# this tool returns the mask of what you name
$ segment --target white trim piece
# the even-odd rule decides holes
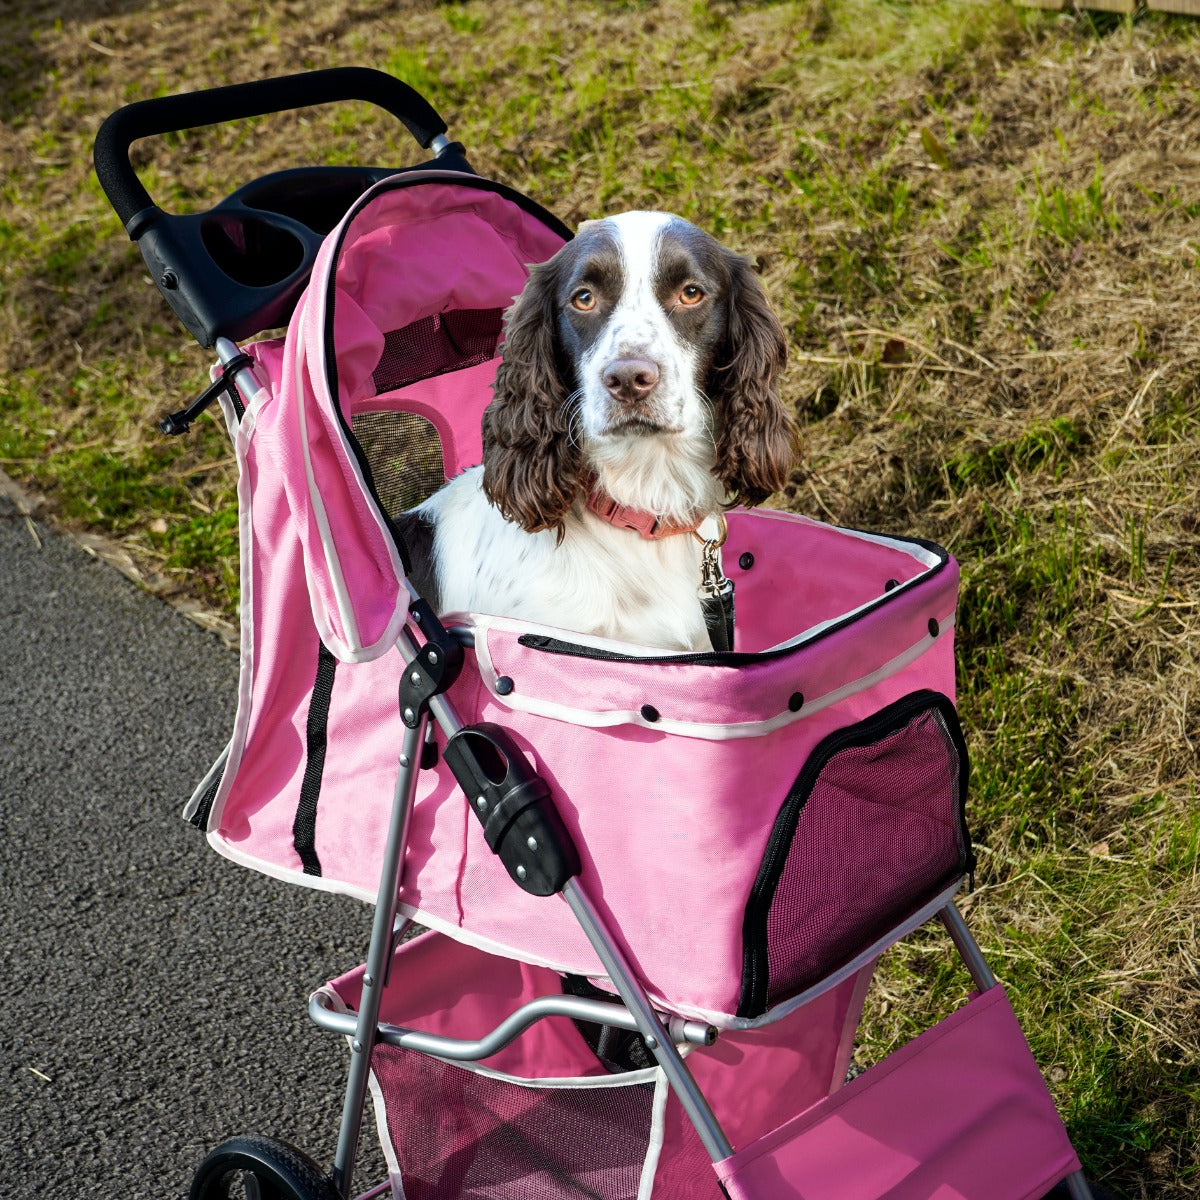
[[[224,772],[210,807],[207,830],[215,829],[239,768],[251,715],[255,652],[253,618],[255,612],[252,561],[254,550],[253,523],[253,493],[248,480],[245,464],[260,411],[270,397],[270,389],[262,388],[255,394],[240,423],[229,396],[222,392],[219,400],[233,446],[238,469],[237,485],[239,552],[239,667],[234,726],[230,739],[223,753],[193,793],[183,811],[184,820],[192,818],[218,767]]]
[[[496,702],[506,708],[585,727],[600,728],[621,725],[637,725],[663,733],[714,741],[763,736],[811,717],[834,704],[875,686],[916,661],[955,625],[953,613],[938,619],[939,631],[937,637],[927,633],[911,646],[876,669],[822,696],[806,700],[799,712],[786,708],[773,716],[760,720],[724,724],[682,721],[660,716],[651,723],[636,709],[615,709],[596,712],[528,696],[516,691],[503,696],[495,688],[499,676],[491,659],[487,635],[490,625],[486,618],[476,617],[470,622],[476,626],[475,650],[483,683]]]
[[[636,1200],[651,1200],[655,1178],[665,1138],[665,1117],[667,1101],[670,1092],[665,1073],[660,1066],[657,1070],[657,1077],[652,1112],[650,1136]]]
[[[229,761],[233,745],[232,737],[190,796],[183,809],[182,816],[185,821],[192,821],[199,809],[201,799],[207,791],[216,776],[224,771]],[[213,808],[215,810],[215,794]]]
[[[346,640],[326,637],[327,629],[321,629],[322,639],[331,650],[345,645],[351,652],[361,646],[353,605],[345,580],[320,491],[317,486],[312,462],[303,392],[298,382],[303,373],[304,359],[303,339],[297,337],[295,350],[297,382],[295,403],[309,498],[326,561],[325,565],[332,584],[339,615],[346,633]],[[315,592],[311,573],[306,569],[310,602],[314,616],[324,608]]]
[[[732,1031],[747,1031],[765,1027],[785,1018],[826,992],[839,985],[881,955],[886,949],[926,923],[951,901],[962,885],[961,877],[904,921],[890,930],[836,971],[825,977],[813,986],[755,1018],[726,1018],[724,1023],[714,1019],[713,1024]]]
[[[382,542],[387,551],[389,564],[397,584],[397,609],[382,635],[369,646],[364,646],[356,626],[353,635],[354,645],[345,647],[348,661],[368,661],[377,657],[396,641],[408,615],[408,591],[405,585],[407,577],[400,554],[383,514],[375,503],[362,472],[358,457],[350,447],[345,430],[351,419],[350,414],[341,414],[340,401],[328,388],[329,379],[325,340],[326,327],[329,322],[328,306],[323,299],[328,293],[331,280],[336,281],[337,260],[331,252],[316,292],[310,285],[309,294],[322,296],[320,311],[320,335],[317,340],[316,358],[319,374],[316,380],[329,405],[340,417],[332,431],[357,484]],[[338,226],[338,238],[329,240],[340,248],[342,239],[341,231],[353,218],[349,211]],[[308,443],[306,435],[304,439],[306,468],[308,468]],[[339,569],[335,587],[344,586]],[[363,206],[361,201],[354,207],[356,216]],[[331,536],[326,548],[334,550]],[[325,529],[322,525],[322,541],[325,542]],[[338,596],[339,608],[342,602],[340,589]],[[310,471],[310,492],[313,485]]]
[[[393,1143],[387,1118],[386,1102],[376,1074],[373,1069],[368,1072],[368,1087],[371,1092],[377,1133],[389,1175],[389,1181],[394,1197],[405,1200],[400,1167]],[[329,983],[315,990],[314,995],[319,994],[326,998],[330,1009],[338,1013],[349,1014],[353,1011],[343,1002],[341,997]],[[346,1036],[347,1046],[353,1047],[354,1036]],[[372,1189],[372,1193],[377,1193],[380,1189]]]
[[[425,928],[432,930],[462,944],[497,957],[518,961],[564,974],[583,974],[589,979],[608,980],[597,958],[591,967],[581,971],[579,962],[569,962],[530,953],[516,953],[511,946],[485,936],[481,936],[464,927],[425,911],[401,900],[398,907],[399,912]],[[365,897],[373,902],[375,896]],[[313,877],[305,876],[306,880]]]
[[[449,1066],[453,1066],[473,1074],[528,1089],[594,1090],[631,1087],[656,1082],[661,1070],[658,1066],[622,1073],[564,1077],[528,1078],[509,1074],[469,1061],[447,1059],[437,1055],[425,1055]]]
[[[368,1087],[372,1097],[377,1135],[388,1172],[393,1195],[398,1200],[405,1200],[401,1171],[388,1123],[386,1102],[375,1071],[371,1069],[368,1073]],[[354,1039],[347,1039],[351,1044]]]
[[[941,555],[908,538],[897,537],[877,532],[861,530],[838,525],[832,525],[803,515],[770,508],[757,508],[753,510],[756,520],[762,518],[809,525],[815,527],[831,529],[838,533],[903,552],[931,569],[945,561]]]
[[[223,838],[216,821],[217,809],[215,801],[207,838],[209,845],[221,856],[237,864],[279,881],[333,894],[346,895],[367,903],[374,903],[377,897],[376,892],[350,885],[343,881],[304,873],[299,867],[291,868],[259,858],[242,850]]]

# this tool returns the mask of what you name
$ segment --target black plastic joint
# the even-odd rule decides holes
[[[222,370],[206,389],[183,410],[165,415],[159,422],[160,431],[171,436],[177,436],[187,432],[191,425],[223,390],[236,402],[239,419],[242,411],[234,380],[235,373],[246,366],[253,365],[255,360],[243,351],[223,366]]]
[[[533,769],[505,730],[489,722],[463,728],[450,739],[444,751],[445,758],[482,827],[489,848],[500,858],[512,879],[527,893],[539,896],[555,895],[581,868],[575,844],[560,817],[547,784]]]
[[[406,666],[399,685],[400,714],[406,727],[416,728],[430,699],[451,687],[459,675],[463,662],[462,646],[444,627],[430,606],[424,600],[417,600],[410,609],[415,621],[427,638],[413,661]]]

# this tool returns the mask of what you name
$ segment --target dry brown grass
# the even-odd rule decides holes
[[[275,4],[49,0],[0,9],[6,44],[0,144],[8,205],[0,221],[0,467],[42,489],[61,520],[110,531],[177,590],[229,607],[231,468],[215,426],[181,446],[162,447],[152,422],[202,381],[206,358],[177,332],[89,175],[90,138],[109,110],[141,96],[351,62],[391,69],[427,89],[480,170],[526,191],[570,222],[623,207],[661,206],[684,212],[755,258],[793,338],[788,387],[805,419],[805,461],[778,502],[847,524],[917,534],[945,543],[962,562],[961,703],[973,751],[981,888],[969,904],[1091,1168],[1131,1196],[1190,1197],[1198,1184],[1200,981],[1197,974],[1197,648],[1200,644],[1197,277],[1200,260],[1200,36],[1184,20],[1022,15],[998,2],[815,0],[797,4],[648,2]],[[356,109],[350,121],[325,114],[187,136],[138,164],[170,203],[204,205],[263,171],[330,157],[411,162],[386,121]],[[951,991],[941,950],[918,940],[879,983],[896,1001],[867,1033],[877,1047],[908,1030],[917,982]]]

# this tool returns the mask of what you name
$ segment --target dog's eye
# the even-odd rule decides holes
[[[590,311],[596,307],[596,298],[593,292],[589,289],[583,288],[573,294],[570,302],[573,307],[580,311],[585,312]]]
[[[692,284],[687,284],[681,290],[678,297],[679,303],[685,306],[693,306],[697,304],[705,298],[705,293],[698,285]]]

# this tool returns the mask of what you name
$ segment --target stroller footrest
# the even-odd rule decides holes
[[[1057,1182],[1079,1169],[1078,1160],[1002,988],[996,985],[821,1102],[714,1166],[731,1200],[833,1200],[850,1194],[865,1200],[1023,1200],[1044,1195]]]

